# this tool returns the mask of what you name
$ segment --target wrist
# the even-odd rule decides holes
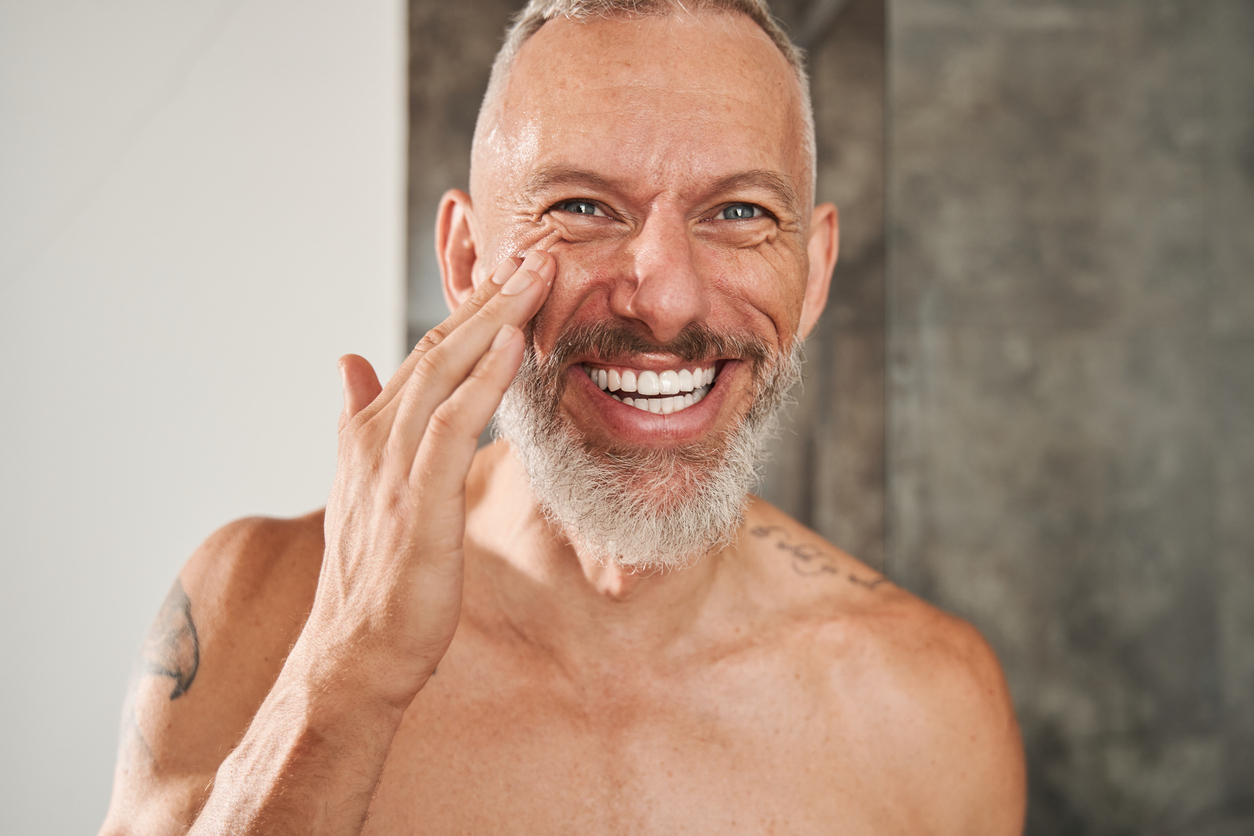
[[[345,705],[349,711],[361,711],[377,720],[392,720],[399,725],[401,716],[432,674],[422,666],[406,665],[379,649],[368,649],[349,643],[320,640],[316,634],[306,629],[293,647],[281,671],[275,688],[282,686],[295,689],[308,704],[309,710],[334,716]]]

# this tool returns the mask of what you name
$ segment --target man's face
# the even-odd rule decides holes
[[[803,327],[811,326],[824,297],[813,292],[810,264],[810,168],[804,150],[798,85],[785,59],[753,22],[739,15],[704,15],[585,22],[550,21],[525,44],[503,95],[496,122],[476,149],[472,192],[481,271],[505,256],[542,246],[557,258],[557,276],[551,295],[533,323],[534,360],[553,375],[551,407],[589,450],[665,463],[668,451],[698,467],[708,467],[745,423],[771,371],[785,363]],[[650,373],[665,382],[670,371],[692,393],[666,403],[670,390],[640,392]],[[672,476],[665,484],[650,480],[653,499],[662,503],[692,480]],[[635,377],[637,393],[603,390],[587,372],[619,382]],[[699,383],[712,370],[714,386]]]

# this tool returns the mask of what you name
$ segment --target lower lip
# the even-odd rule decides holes
[[[607,390],[601,390],[578,363],[567,369],[569,389],[577,393],[578,398],[593,407],[601,423],[614,435],[628,441],[651,446],[671,446],[695,440],[708,433],[721,410],[728,388],[728,383],[743,365],[738,361],[728,360],[722,362],[714,385],[702,400],[680,411],[669,414],[653,413],[615,400]],[[619,397],[633,394],[620,392]]]

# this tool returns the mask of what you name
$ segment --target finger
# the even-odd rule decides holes
[[[339,423],[340,429],[378,396],[382,389],[374,369],[367,360],[357,355],[349,354],[340,358],[338,365],[343,384],[344,406]]]
[[[492,417],[522,363],[524,344],[521,330],[511,325],[503,325],[495,337],[490,348],[456,390],[435,409],[428,423],[421,446],[410,473],[410,481],[437,502],[460,497],[478,445],[478,439]]]
[[[401,396],[379,416],[396,409],[390,417],[389,453],[399,464],[411,462],[432,414],[471,373],[503,326],[507,324],[520,328],[534,315],[544,301],[556,269],[551,255],[539,260],[538,272],[524,267],[515,273],[492,299],[488,301],[476,315],[452,332],[419,360]],[[538,254],[531,253],[529,260]]]
[[[500,288],[520,267],[524,259],[511,257],[504,260],[494,268],[488,279],[480,284],[466,301],[444,321],[420,340],[390,379],[377,401],[361,417],[367,420],[391,403],[411,376],[415,366],[428,351],[437,345],[460,324],[480,310],[487,301],[499,292]]]
[[[482,308],[485,302],[494,296],[523,263],[523,258],[509,257],[495,266],[487,281],[481,282],[471,295],[445,320],[426,333],[413,348],[384,388],[384,396],[380,402],[380,407],[395,397],[423,355],[444,340],[444,336]]]

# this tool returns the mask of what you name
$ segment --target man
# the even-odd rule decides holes
[[[797,54],[758,3],[531,3],[498,57],[475,137],[470,193],[448,192],[438,212],[437,249],[452,316],[421,342],[385,388],[362,358],[342,359],[345,394],[337,477],[326,512],[294,521],[248,520],[226,527],[189,560],[154,629],[130,706],[106,833],[553,833],[1013,834],[1022,829],[1024,776],[1017,729],[997,661],[973,629],[914,598],[748,492],[756,454],[796,373],[796,348],[822,312],[837,251],[836,208],[813,204],[814,148],[806,85]],[[476,453],[476,439],[498,406],[502,440]]]

